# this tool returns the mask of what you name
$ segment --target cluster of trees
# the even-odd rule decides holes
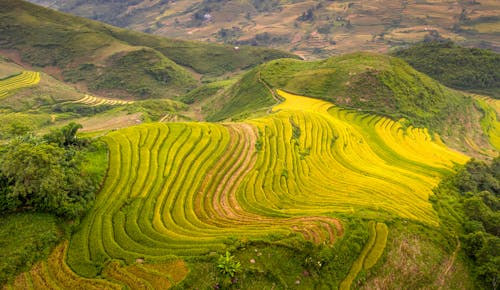
[[[496,289],[500,283],[500,201],[500,157],[498,157],[489,166],[483,162],[473,160],[468,163],[463,170],[458,173],[455,181],[461,195],[464,215],[464,233],[462,237],[463,247],[466,253],[476,265],[475,269],[476,275],[492,289]]]
[[[443,220],[450,220],[451,215],[455,220],[463,249],[474,266],[473,271],[479,283],[484,283],[483,287],[491,289],[497,289],[500,283],[500,198],[500,157],[496,157],[491,164],[475,160],[470,161],[452,178],[441,185],[437,192],[438,203],[444,204],[453,201],[448,213]]]
[[[100,182],[99,178],[85,170],[85,159],[83,151],[88,150],[91,145],[87,139],[77,138],[76,134],[81,125],[75,123],[71,123],[66,126],[41,137],[36,137],[32,135],[27,135],[13,139],[10,143],[0,149],[0,211],[7,212],[26,210],[51,213],[67,219],[73,219],[83,214],[94,198],[94,194]]]

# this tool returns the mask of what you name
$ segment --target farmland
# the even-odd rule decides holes
[[[291,246],[304,239],[318,245],[333,245],[346,234],[344,220],[348,216],[357,216],[367,220],[379,220],[379,224],[369,223],[370,238],[356,263],[367,269],[374,265],[383,253],[388,228],[382,222],[397,217],[435,227],[440,223],[428,199],[440,178],[452,172],[453,165],[465,163],[468,158],[445,147],[435,135],[432,139],[425,129],[403,128],[400,123],[386,118],[338,108],[327,102],[278,91],[284,102],[274,107],[274,114],[240,123],[150,123],[113,132],[104,137],[109,147],[109,168],[106,180],[94,206],[81,223],[80,228],[71,238],[70,243],[58,246],[47,261],[37,264],[31,271],[20,276],[14,283],[43,282],[44,287],[55,288],[51,283],[69,283],[73,280],[94,285],[128,285],[135,289],[125,277],[144,277],[157,271],[147,270],[148,265],[167,265],[181,258],[187,259],[225,250],[231,237],[249,241],[268,240]],[[352,272],[349,279],[353,280],[358,272]],[[60,275],[68,275],[62,280],[57,280]],[[118,274],[129,271],[137,274]]]
[[[77,104],[79,103],[88,105],[92,106],[107,105],[121,105],[132,104],[133,102],[134,101],[117,100],[98,97],[93,96],[89,95],[84,95],[86,96],[74,102],[72,102]]]
[[[500,103],[497,99],[497,53],[461,47],[449,42],[429,42],[387,55],[362,51],[311,61],[299,60],[297,55],[266,48],[247,47],[231,41],[251,40],[251,29],[233,39],[234,26],[214,36],[228,45],[169,39],[125,30],[40,7],[20,0],[0,0],[0,86],[0,289],[420,289],[494,289],[498,279],[498,196],[500,188]],[[294,22],[294,31],[308,30],[287,43],[299,55],[320,56],[352,47],[382,49],[436,33],[430,23],[444,21],[447,30],[435,29],[443,36],[456,21],[453,34],[466,25],[487,34],[496,18],[482,19],[486,8],[497,11],[492,1],[477,3],[408,2],[403,10],[398,3],[318,1],[312,10],[313,1],[221,1],[184,1],[148,1],[152,5],[173,5],[179,14],[162,14],[159,24],[178,18],[179,33],[187,24],[194,38],[216,26],[228,7],[255,7],[244,17],[262,30],[257,20],[268,20],[266,27],[275,27],[257,41],[286,41],[270,35]],[[475,15],[463,10],[464,20],[443,17],[462,7],[475,7]],[[207,13],[216,20],[198,27],[195,19]],[[433,16],[413,24],[421,11]],[[143,1],[132,13],[148,13]],[[333,42],[344,39],[343,43],[322,45],[333,32]],[[401,13],[400,20],[386,16],[388,11]],[[284,16],[278,28],[269,19]],[[408,16],[406,12],[417,6],[421,9]],[[476,34],[464,43],[475,44]],[[349,33],[357,34],[347,45]],[[302,49],[305,42],[311,50]]]
[[[9,93],[21,88],[28,87],[37,84],[40,80],[40,75],[38,72],[25,71],[21,72],[21,73],[4,78],[0,80],[0,99],[6,97]]]
[[[494,0],[470,1],[460,1],[456,2],[439,0],[379,1],[353,0],[349,1],[307,0],[253,0],[227,1],[180,0],[169,2],[156,0],[114,4],[102,1],[91,2],[78,0],[30,0],[34,2],[63,11],[135,30],[176,38],[228,43],[236,45],[246,44],[265,46],[271,46],[290,51],[309,59],[358,50],[386,52],[393,48],[430,39],[449,39],[467,46],[485,47],[498,51],[500,47],[498,37],[500,4]]]

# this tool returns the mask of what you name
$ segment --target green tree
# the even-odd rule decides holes
[[[52,143],[48,144],[39,139],[33,138],[27,140],[17,139],[12,142],[0,158],[0,205],[5,210],[13,210],[21,208],[53,213],[68,218],[73,218],[81,214],[86,208],[88,203],[93,197],[93,193],[96,187],[91,178],[81,171],[83,158],[77,150],[60,147]]]
[[[47,142],[56,144],[61,147],[66,147],[74,145],[80,145],[79,140],[76,135],[78,130],[82,128],[82,125],[74,122],[72,122],[59,129],[53,130],[48,134],[43,137]]]

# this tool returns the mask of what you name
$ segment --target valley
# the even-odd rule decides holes
[[[270,46],[290,51],[307,59],[315,59],[343,53],[361,50],[366,51],[387,52],[396,47],[404,46],[427,39],[449,39],[466,46],[477,46],[499,51],[500,45],[498,41],[500,4],[494,0],[472,1],[373,1],[357,0],[347,1],[271,0],[257,1],[253,0],[237,1],[220,0],[216,1],[201,0],[193,1],[182,0],[170,1],[125,1],[119,4],[102,1],[86,1],[32,0],[32,2],[41,4],[51,8],[139,31],[176,38],[207,41],[240,45],[246,44],[251,45]]]
[[[113,24],[176,38],[136,32],[44,8],[21,0],[0,0],[0,288],[8,289],[497,289],[498,271],[500,168],[500,105],[498,37],[487,23],[495,23],[495,1],[469,2],[420,1],[385,4],[380,1],[126,1],[119,3],[45,0],[33,2],[105,21],[118,11]],[[283,36],[282,44],[275,38],[264,47],[248,46],[239,42],[256,37],[256,30]],[[243,26],[235,39],[219,39],[220,23]],[[431,25],[448,40],[413,43],[425,38]],[[155,10],[163,12],[154,21],[150,14]],[[335,24],[323,34],[330,19]],[[462,34],[465,27],[478,33]],[[469,48],[459,44],[494,48]],[[457,21],[456,14],[467,14]]]

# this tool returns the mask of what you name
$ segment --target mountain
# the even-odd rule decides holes
[[[476,92],[500,98],[500,54],[489,50],[474,48],[465,48],[448,41],[441,41],[437,42],[425,42],[403,49],[395,51],[392,55],[402,58],[415,68],[448,86],[458,89]]]
[[[271,49],[251,47],[239,47],[235,50],[234,46],[166,39],[161,37],[132,32],[96,22],[58,12],[21,1],[1,0],[0,23],[0,53],[29,66],[41,67],[46,72],[62,80],[74,83],[89,91],[101,95],[120,98],[131,98],[142,99],[146,98],[171,97],[184,93],[198,85],[200,79],[207,77],[215,77],[236,72],[276,58],[297,56]]]
[[[240,1],[220,0],[194,0],[111,1],[55,0],[30,0],[33,2],[74,14],[128,28],[164,36],[196,40],[213,41],[236,44],[255,44],[271,46],[293,52],[307,58],[350,52],[354,50],[364,50],[384,52],[393,47],[418,42],[425,39],[450,39],[464,45],[488,48],[500,51],[500,43],[498,39],[500,15],[500,3],[494,0],[472,1],[378,1],[358,0],[346,1],[320,0],[316,1],[304,0],[244,0]]]

